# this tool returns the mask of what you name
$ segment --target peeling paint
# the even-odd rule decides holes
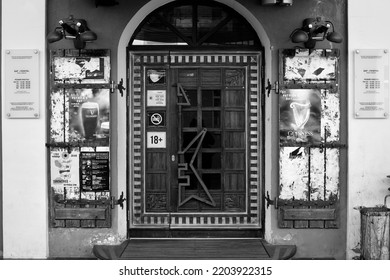
[[[284,79],[288,81],[303,81],[307,80],[314,81],[330,81],[336,79],[336,74],[337,58],[333,56],[327,57],[322,56],[323,50],[314,50],[310,55],[306,56],[302,56],[298,55],[293,57],[285,57],[285,68]]]
[[[56,82],[73,83],[91,84],[96,83],[109,83],[109,76],[110,68],[109,57],[56,57],[53,62],[54,74],[54,79]]]
[[[322,108],[321,113],[321,138],[323,142],[330,142],[339,141],[340,129],[340,102],[338,93],[331,93],[327,90],[321,90],[321,100],[322,100],[321,104]]]
[[[283,147],[280,151],[280,199],[291,200],[334,200],[339,198],[339,176],[340,168],[339,159],[340,155],[338,149],[322,148],[316,148]],[[284,61],[284,82],[286,87],[295,86],[300,83],[310,88],[312,83],[317,84],[312,86],[313,90],[320,82],[325,87],[328,82],[331,83],[337,82],[338,55],[327,53],[328,51],[321,49],[311,51],[305,50],[296,50],[291,52],[285,52]],[[318,110],[320,122],[319,127],[321,138],[318,143],[323,144],[340,141],[340,94],[332,88],[324,88],[320,89],[320,96],[321,104]],[[283,122],[282,115],[280,115],[280,129],[283,129]]]
[[[317,148],[311,148],[310,151],[310,158],[311,156],[310,165],[310,200],[314,201],[317,200],[324,200],[325,193],[324,172],[325,174],[324,166],[325,162],[324,153],[321,149]]]
[[[339,196],[339,182],[340,164],[339,160],[340,156],[340,152],[339,149],[326,149],[326,186],[325,199],[328,200],[332,198],[338,198]]]
[[[304,148],[290,147],[281,147],[280,150],[280,194],[278,198],[288,200],[293,199],[299,199],[308,200],[308,169],[309,160],[308,153],[308,149]]]
[[[65,137],[64,132],[64,117],[63,119],[64,111],[64,97],[61,89],[56,91],[51,92],[51,113],[52,111],[51,117],[50,132],[51,140],[55,142],[63,142]]]

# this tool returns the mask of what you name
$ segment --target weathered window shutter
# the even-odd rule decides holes
[[[339,81],[339,51],[317,49],[313,50],[301,49],[287,49],[280,52],[280,67],[279,118],[280,146],[279,169],[280,173],[279,192],[277,200],[279,227],[286,228],[337,228],[339,221],[339,202],[340,188],[339,184],[340,162],[340,149],[344,146],[340,142],[340,104]]]
[[[51,50],[50,87],[49,105],[50,104],[49,142],[47,146],[49,150],[50,182],[49,200],[50,204],[50,219],[52,227],[111,227],[110,164],[109,138],[110,118],[110,52],[106,50]]]

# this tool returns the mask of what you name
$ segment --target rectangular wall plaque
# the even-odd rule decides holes
[[[354,87],[355,94],[354,95],[354,112],[355,118],[388,118],[389,112],[389,59],[388,50],[356,50],[354,53],[355,68]]]
[[[39,118],[40,105],[39,100],[39,50],[5,50],[5,57],[5,113],[8,118]]]

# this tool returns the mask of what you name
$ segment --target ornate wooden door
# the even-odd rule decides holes
[[[131,88],[129,97],[130,127],[130,174],[130,228],[261,228],[261,183],[260,176],[261,148],[260,129],[261,104],[259,94],[259,53],[219,54],[157,53],[130,53]]]

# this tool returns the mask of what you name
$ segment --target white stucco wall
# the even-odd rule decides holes
[[[384,196],[389,193],[387,189],[390,187],[390,179],[385,177],[390,174],[390,147],[389,143],[390,135],[390,119],[355,119],[353,114],[354,90],[354,69],[353,52],[358,49],[390,49],[390,34],[385,30],[388,25],[388,21],[390,6],[390,2],[383,0],[373,0],[369,1],[361,0],[348,1],[349,59],[349,111],[348,115],[349,133],[349,143],[348,206],[347,259],[357,255],[351,250],[359,245],[360,239],[360,212],[352,208],[360,206],[372,207],[383,203]]]
[[[2,165],[3,175],[3,228],[4,258],[46,258],[48,250],[47,194],[46,145],[46,117],[45,94],[46,90],[45,11],[45,0],[35,0],[31,1],[21,0],[2,0],[2,14],[1,18],[2,36],[2,82],[4,78],[4,74],[7,70],[4,66],[4,54],[6,49],[35,49],[40,51],[39,65],[40,69],[40,119],[6,119],[4,109],[2,113],[2,147],[3,161]],[[4,107],[5,85],[3,81],[1,91],[2,103]]]

